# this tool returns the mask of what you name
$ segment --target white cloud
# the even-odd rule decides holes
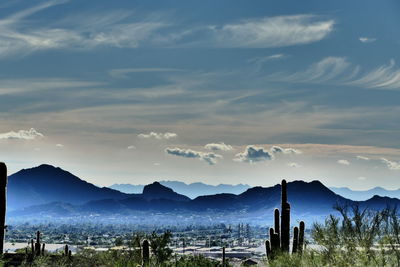
[[[166,147],[165,152],[171,155],[188,158],[196,158],[204,161],[211,165],[215,165],[216,164],[218,159],[222,158],[222,156],[218,154],[212,152],[208,153],[199,151],[197,151],[190,149],[183,149],[175,147],[176,148],[167,148]]]
[[[58,148],[64,148],[64,145],[62,144],[56,144],[55,146]]]
[[[166,140],[174,138],[177,138],[178,135],[176,133],[172,133],[168,132],[162,133],[151,132],[147,134],[145,134],[143,133],[138,135],[139,138],[146,139],[151,139],[151,138],[159,140]]]
[[[343,165],[348,165],[346,166],[350,165],[350,162],[348,160],[342,159],[340,160],[338,160],[337,163]]]
[[[239,153],[235,155],[234,161],[245,162],[253,163],[256,162],[269,160],[273,160],[275,159],[275,155],[282,154],[299,154],[303,153],[300,150],[292,148],[283,148],[279,146],[272,146],[269,151],[261,147],[258,147],[250,145],[251,146],[247,146],[244,152]]]
[[[277,47],[304,44],[315,42],[324,39],[333,30],[334,20],[322,20],[320,17],[312,15],[294,15],[292,16],[283,16],[267,17],[258,19],[244,20],[236,23],[228,24],[221,26],[210,26],[209,29],[213,35],[212,35],[217,46],[226,47],[245,47],[260,48]]]
[[[366,161],[370,160],[370,158],[363,156],[359,156],[361,155],[357,156],[356,157],[356,158],[362,160],[366,160]]]
[[[400,162],[397,162],[389,160],[385,158],[381,158],[382,162],[385,163],[390,170],[400,170]]]
[[[41,138],[45,136],[43,134],[38,132],[33,128],[29,129],[31,130],[20,130],[16,132],[12,131],[0,134],[0,139],[14,139],[29,140],[33,140],[37,138]]]
[[[229,151],[233,150],[233,147],[230,145],[224,144],[226,143],[220,142],[222,143],[212,143],[205,145],[205,149],[216,151]]]
[[[359,40],[360,42],[365,43],[371,43],[376,41],[376,39],[374,38],[364,37],[360,37]]]
[[[297,163],[293,162],[292,163],[288,163],[288,166],[291,167],[296,168],[301,167],[301,165]]]
[[[272,146],[271,149],[270,149],[273,154],[281,153],[286,154],[301,154],[303,153],[299,150],[292,148],[284,148],[277,146]]]
[[[357,179],[362,180],[366,180],[367,178],[362,176],[361,177],[357,177]]]
[[[269,151],[261,147],[251,146],[251,145],[246,147],[245,151],[240,153],[236,154],[234,160],[236,161],[243,162],[247,162],[251,163],[269,160],[273,160],[273,154]]]
[[[137,148],[133,145],[129,145],[127,148],[128,150],[132,150]]]

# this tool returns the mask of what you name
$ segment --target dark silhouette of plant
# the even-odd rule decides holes
[[[149,266],[150,261],[150,257],[149,242],[148,240],[144,240],[142,246],[142,266],[145,267]]]
[[[281,187],[281,217],[279,209],[274,209],[274,228],[269,228],[269,233],[270,239],[265,242],[266,248],[267,257],[271,260],[278,254],[282,252],[289,253],[290,249],[290,205],[287,200],[287,184],[286,180],[282,180]],[[303,221],[300,222],[300,227],[295,227],[294,229],[293,238],[292,253],[302,253],[304,244],[304,235],[305,225]]]
[[[3,252],[4,246],[4,236],[6,227],[5,223],[6,209],[6,196],[7,176],[7,169],[6,165],[2,162],[0,162],[0,229],[0,254],[4,253]]]

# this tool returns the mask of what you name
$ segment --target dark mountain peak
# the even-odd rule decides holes
[[[163,185],[156,181],[151,184],[145,186],[143,190],[142,196],[146,199],[150,200],[151,199],[166,199],[178,201],[188,201],[191,199],[183,195],[179,194],[175,192],[170,188]]]
[[[373,197],[366,201],[386,201],[395,199],[396,198],[392,198],[387,196],[374,195]]]
[[[143,190],[143,195],[159,194],[159,193],[163,194],[164,193],[173,193],[175,192],[171,189],[167,187],[162,185],[157,181],[156,181],[151,184],[145,186]]]
[[[92,200],[96,200],[106,198],[112,198],[119,199],[129,197],[128,195],[112,189],[106,188],[100,188],[77,177],[69,172],[57,167],[43,163],[42,165],[28,169],[24,169],[9,176],[9,181],[7,191],[9,201],[8,202],[9,208],[18,208],[33,205],[39,205],[51,202],[58,201],[74,204],[80,204]]]

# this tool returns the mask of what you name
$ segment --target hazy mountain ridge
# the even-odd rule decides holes
[[[377,187],[367,190],[352,190],[346,187],[329,187],[329,189],[338,194],[344,197],[354,200],[360,201],[367,200],[371,198],[376,195],[383,197],[387,197],[396,198],[400,199],[400,189],[394,190],[388,190],[381,187]]]
[[[22,170],[14,174],[9,176],[7,188],[7,205],[9,210],[19,209],[30,206],[36,206],[53,202],[58,202],[67,203],[75,205],[80,205],[92,201],[108,199],[124,199],[135,196],[144,198],[149,200],[158,198],[171,199],[179,201],[185,201],[190,200],[188,197],[178,194],[169,188],[163,186],[158,183],[154,183],[146,186],[148,190],[143,194],[126,194],[116,190],[105,187],[98,187],[81,179],[78,177],[60,168],[44,164],[37,167]]]
[[[24,203],[34,203],[28,207],[8,212],[9,217],[30,216],[35,216],[39,214],[43,216],[76,216],[97,214],[112,215],[137,216],[138,212],[144,213],[173,214],[189,218],[194,214],[216,215],[221,217],[230,216],[229,218],[250,218],[254,217],[261,221],[271,217],[275,208],[280,206],[280,194],[281,188],[280,184],[270,187],[253,187],[240,194],[230,194],[226,193],[220,194],[200,196],[192,200],[184,195],[179,194],[157,182],[145,186],[142,194],[124,194],[115,190],[96,187],[63,170],[47,165],[41,166],[16,173],[15,176],[10,176],[10,184],[9,197],[16,198],[25,198]],[[400,204],[400,200],[392,198],[375,196],[367,201],[354,201],[343,197],[335,193],[318,181],[307,182],[301,181],[288,182],[288,197],[294,219],[301,217],[321,219],[334,212],[333,207],[337,204],[358,204],[362,207],[368,207],[379,209]],[[74,203],[69,202],[72,195],[76,195],[77,191],[70,187],[66,187],[62,184],[58,184],[54,190],[56,192],[64,191],[56,200],[37,204],[30,199],[35,199],[40,195],[40,200],[57,198],[52,190],[38,191],[41,187],[36,184],[38,176],[45,180],[68,182],[72,185],[85,185],[88,190],[101,190],[103,198],[99,199],[98,193],[92,195],[96,198],[86,201],[74,199]],[[36,189],[32,191],[19,191],[14,188],[19,183],[24,182],[27,189]],[[25,192],[25,195],[11,195],[17,193]],[[118,197],[110,197],[109,191]],[[53,175],[44,178],[49,172]],[[57,177],[57,173],[62,176],[62,178]],[[86,194],[87,199],[90,194]]]
[[[251,187],[246,184],[239,184],[233,185],[227,184],[211,185],[199,182],[193,183],[188,184],[183,182],[177,181],[164,181],[159,181],[159,183],[174,190],[174,191],[178,193],[186,196],[193,199],[199,196],[217,194],[224,193],[239,194],[245,191]],[[141,193],[145,185],[119,184],[114,184],[108,187],[117,190],[124,193]]]

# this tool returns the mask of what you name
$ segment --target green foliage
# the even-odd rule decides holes
[[[342,267],[375,266],[400,266],[400,253],[399,249],[400,239],[400,224],[397,210],[388,208],[380,211],[376,211],[367,209],[361,209],[358,205],[352,206],[337,206],[336,210],[340,213],[341,217],[339,218],[332,215],[327,218],[324,224],[314,224],[311,233],[312,239],[317,248],[304,250],[303,255],[282,253],[275,255],[274,259],[269,261],[269,266],[277,266],[281,267],[290,266],[338,266]]]
[[[71,259],[63,257],[52,257],[55,255],[51,255],[36,257],[32,263],[25,262],[20,266],[24,267],[98,267],[141,267],[141,258],[136,257],[132,251],[121,251],[115,250],[103,252],[96,252],[92,250],[84,250],[72,257]],[[218,261],[208,259],[202,256],[196,256],[187,256],[172,258],[170,260],[160,263],[153,263],[149,266],[166,267],[213,267],[218,266]],[[3,266],[0,261],[0,267]]]
[[[150,244],[151,250],[156,259],[157,264],[167,261],[171,256],[172,255],[172,251],[168,246],[171,240],[172,234],[170,231],[166,231],[166,232],[160,235],[154,232],[148,237]]]

